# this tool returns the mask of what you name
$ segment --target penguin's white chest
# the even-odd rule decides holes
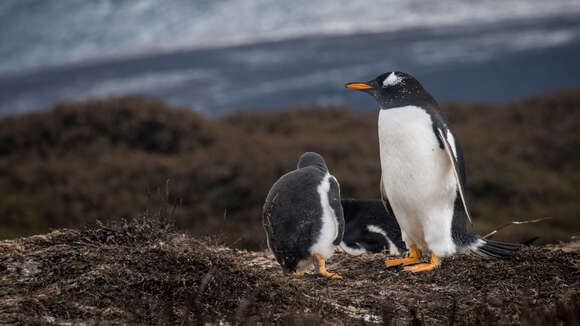
[[[378,124],[382,180],[386,194],[402,231],[403,239],[408,245],[414,244],[424,250],[430,250],[440,256],[446,256],[454,253],[456,249],[451,237],[451,225],[457,186],[450,161],[444,150],[440,148],[439,143],[433,129],[433,122],[427,111],[415,106],[408,106],[379,111]]]
[[[330,178],[335,178],[328,173],[327,173],[319,186],[318,186],[317,191],[320,197],[321,213],[320,220],[321,218],[321,229],[316,240],[309,250],[312,255],[316,254],[320,254],[323,258],[328,259],[335,251],[336,247],[333,243],[338,236],[339,228],[339,222],[336,213],[330,204],[329,194],[330,186]]]

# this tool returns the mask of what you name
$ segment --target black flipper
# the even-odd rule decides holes
[[[333,242],[334,245],[339,245],[343,238],[345,226],[345,222],[342,204],[341,205],[340,191],[340,187],[338,182],[335,177],[331,175],[329,179],[330,185],[328,196],[329,203],[334,212],[336,216],[339,230],[336,238]]]
[[[464,186],[460,180],[459,173],[455,156],[451,147],[441,128],[437,128],[437,135],[440,141],[443,145],[444,149],[447,154],[452,165],[454,174],[458,188],[458,189],[462,202],[466,215],[471,225],[473,225],[468,208],[466,202],[464,192]]]

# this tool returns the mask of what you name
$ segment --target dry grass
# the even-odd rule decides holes
[[[487,260],[472,256],[458,256],[444,260],[442,266],[434,271],[416,274],[385,268],[382,254],[354,257],[339,253],[330,259],[328,268],[341,274],[345,280],[326,279],[318,275],[308,274],[302,277],[286,277],[271,255],[264,252],[251,252],[223,247],[176,232],[172,224],[158,218],[142,217],[129,222],[123,221],[109,225],[97,225],[83,230],[61,229],[47,234],[0,242],[0,325],[115,325],[126,324],[201,325],[205,322],[229,322],[233,324],[338,325],[365,324],[406,325],[440,324],[457,325],[552,325],[557,324],[578,325],[580,313],[580,241],[540,247],[531,247],[521,250],[511,261]]]
[[[118,98],[60,105],[50,111],[0,119],[0,239],[45,232],[51,228],[78,226],[100,220],[127,218],[157,209],[167,203],[174,206],[178,229],[197,235],[218,234],[218,240],[235,247],[259,250],[265,248],[265,238],[260,222],[261,205],[269,188],[280,175],[294,168],[300,154],[307,150],[320,152],[341,184],[342,196],[346,198],[374,198],[378,196],[379,161],[375,113],[356,113],[343,108],[305,109],[270,113],[240,113],[218,119],[209,119],[190,111],[166,107],[163,103],[136,98]],[[541,244],[580,234],[580,171],[580,94],[577,89],[542,96],[497,107],[455,104],[444,105],[444,110],[463,144],[468,171],[468,198],[475,218],[476,232],[485,233],[510,220],[553,216],[555,220],[504,229],[497,237],[506,240],[522,240],[539,235]]]

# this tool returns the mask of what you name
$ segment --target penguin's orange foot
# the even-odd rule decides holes
[[[341,278],[343,277],[336,273],[329,273],[329,272],[325,270],[325,271],[319,273],[323,276],[328,277],[326,278],[339,279],[343,279]]]
[[[416,265],[403,267],[405,271],[410,271],[415,273],[418,272],[426,271],[434,269],[440,266],[441,260],[439,257],[432,253],[431,262],[429,263],[418,264]]]
[[[303,276],[306,274],[303,272],[297,272],[293,273],[294,275],[295,276],[300,276],[298,277]]]
[[[314,265],[316,270],[319,274],[328,278],[337,279],[342,279],[342,278],[339,274],[335,273],[330,273],[326,270],[325,265],[325,261],[319,254],[315,254],[313,255],[314,259]]]
[[[415,264],[420,263],[420,259],[418,258],[406,258],[404,259],[399,259],[385,260],[386,267],[388,268],[401,265],[405,266]]]
[[[411,245],[411,249],[408,258],[400,259],[385,260],[385,263],[387,268],[400,265],[406,266],[409,265],[420,263],[421,251],[417,249],[415,245]]]
[[[430,270],[437,268],[439,266],[429,263],[421,263],[423,264],[418,264],[410,266],[405,266],[404,269],[405,271],[418,272]]]

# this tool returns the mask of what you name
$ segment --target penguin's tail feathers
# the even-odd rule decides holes
[[[481,256],[490,258],[498,258],[505,259],[514,256],[516,252],[524,246],[524,245],[516,243],[511,243],[503,242],[480,238],[477,239],[477,240],[469,249],[473,252]]]

